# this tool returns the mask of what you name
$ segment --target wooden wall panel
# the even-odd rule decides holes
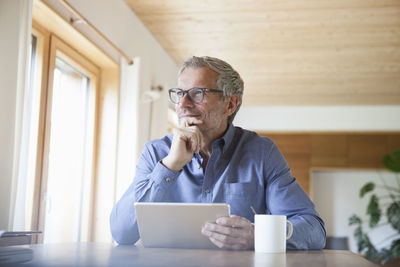
[[[398,135],[394,134],[390,134],[388,135],[387,135],[386,152],[386,154],[392,153],[393,152],[393,148],[400,148],[400,139]]]
[[[304,134],[292,135],[288,136],[282,135],[271,134],[267,136],[277,143],[279,143],[279,148],[282,153],[310,153],[309,148],[309,135]]]
[[[297,180],[300,185],[303,189],[306,189],[310,187],[310,182],[308,178],[309,177],[310,161],[310,154],[308,153],[284,153],[285,157],[291,169],[292,173],[292,174]]]
[[[382,159],[386,152],[386,136],[382,135],[351,135],[347,137],[348,139],[348,160],[347,165],[351,167],[372,168],[377,168],[382,167]]]
[[[299,184],[304,188],[309,188],[309,180],[304,178],[309,176],[308,171],[310,164],[310,151],[309,146],[310,140],[310,136],[306,134],[301,134],[288,136],[277,134],[271,134],[267,136],[272,139],[278,145],[279,149],[285,157],[290,167],[291,167],[292,175],[297,178]]]
[[[347,161],[347,139],[345,134],[338,134],[336,135],[311,135],[310,154],[311,152],[311,166],[317,167],[321,167],[330,166],[339,167],[345,165]]]
[[[299,134],[293,133],[274,133],[260,132],[259,134],[263,136],[267,136],[275,142],[285,157],[292,171],[293,176],[298,180],[298,182],[307,193],[310,193],[310,176],[312,168],[340,168],[357,169],[384,168],[382,161],[383,156],[392,152],[397,149],[400,149],[400,133],[303,133]]]

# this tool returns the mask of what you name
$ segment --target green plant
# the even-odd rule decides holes
[[[358,216],[354,214],[349,219],[349,225],[355,225],[356,227],[354,232],[355,240],[356,238],[359,253],[363,253],[368,260],[375,262],[380,262],[383,264],[391,260],[400,261],[400,179],[399,175],[400,171],[400,149],[395,151],[390,155],[385,155],[383,159],[383,163],[386,168],[394,173],[394,176],[397,182],[397,186],[390,186],[386,184],[384,179],[381,177],[382,184],[380,185],[370,182],[364,185],[360,190],[360,198],[371,192],[369,203],[366,210],[367,216],[366,222],[364,221]],[[372,229],[383,225],[388,224],[396,231],[396,235],[388,237],[394,239],[391,243],[390,247],[379,250],[371,243],[368,233],[364,232],[363,225],[365,223],[369,223],[369,227]],[[384,188],[388,195],[378,195],[373,192],[377,187]],[[383,198],[388,198],[391,202],[384,204],[380,203]],[[377,224],[382,220],[383,224]],[[384,219],[384,215],[386,216],[386,220]]]

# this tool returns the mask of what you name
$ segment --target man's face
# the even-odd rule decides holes
[[[225,130],[228,114],[227,115],[228,98],[222,101],[222,93],[216,93],[206,92],[203,102],[198,104],[192,103],[189,99],[186,93],[180,104],[175,105],[176,110],[179,120],[180,125],[186,122],[190,125],[197,125],[202,133],[213,132],[220,132]],[[186,68],[181,74],[178,80],[178,87],[184,90],[187,90],[196,87],[211,89],[218,89],[217,86],[218,73],[208,68],[204,67],[202,68]]]

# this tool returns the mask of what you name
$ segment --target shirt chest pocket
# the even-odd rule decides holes
[[[257,190],[257,184],[255,183],[225,183],[224,186],[224,195],[226,199],[235,199],[239,198],[246,199],[250,199],[256,194]]]

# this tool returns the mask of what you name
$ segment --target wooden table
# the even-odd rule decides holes
[[[29,246],[33,251],[34,259],[23,265],[30,266],[175,266],[257,266],[270,267],[283,266],[310,267],[327,266],[331,267],[358,266],[363,267],[376,266],[363,258],[349,251],[333,250],[309,251],[289,251],[285,253],[276,254],[256,253],[252,251],[203,250],[179,249],[153,248],[147,248],[131,246],[114,246],[110,244],[96,243],[77,243],[73,244],[42,244]]]

